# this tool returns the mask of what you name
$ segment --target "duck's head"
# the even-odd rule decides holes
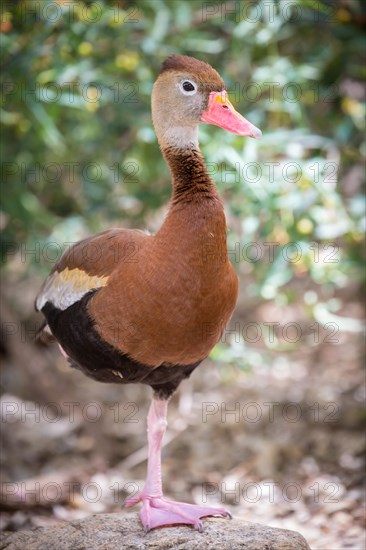
[[[176,55],[172,55],[163,64],[159,75],[153,87],[152,100],[152,115],[154,125],[161,147],[173,146],[181,148],[197,147],[197,132],[198,124],[203,122],[213,124],[240,136],[261,137],[261,131],[253,125],[235,110],[229,100],[225,84],[217,72],[208,64],[191,57]]]

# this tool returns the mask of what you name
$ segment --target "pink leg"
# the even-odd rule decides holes
[[[204,531],[200,518],[204,517],[217,515],[227,517],[231,517],[229,513],[223,508],[212,508],[172,501],[163,496],[162,488],[161,467],[161,454],[162,442],[167,426],[167,410],[168,402],[165,400],[160,400],[153,398],[149,411],[147,420],[148,430],[148,465],[146,482],[143,490],[136,495],[126,500],[125,506],[130,507],[140,502],[143,504],[140,514],[141,521],[146,532],[153,528],[177,524],[183,524],[192,525],[200,531]]]

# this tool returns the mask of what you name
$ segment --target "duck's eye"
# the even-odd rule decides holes
[[[190,82],[189,81],[185,81],[183,84],[183,87],[184,91],[188,92],[190,91],[194,91],[195,89],[194,85]]]
[[[192,81],[186,80],[179,85],[183,94],[187,95],[191,95],[195,94],[197,90],[197,86]]]

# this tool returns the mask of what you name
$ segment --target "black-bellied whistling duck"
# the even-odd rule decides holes
[[[142,491],[125,502],[127,507],[143,502],[140,517],[145,530],[165,525],[190,524],[201,530],[200,518],[213,515],[229,516],[224,509],[198,506],[169,500],[163,496],[161,476],[161,446],[167,423],[167,407],[169,399],[178,386],[207,356],[218,340],[236,305],[238,285],[238,278],[227,256],[226,241],[226,224],[222,201],[207,171],[198,144],[198,124],[202,122],[214,124],[240,136],[261,137],[261,132],[238,113],[230,103],[223,80],[212,67],[191,57],[173,55],[164,62],[152,92],[152,117],[161,150],[172,174],[173,193],[167,215],[159,231],[153,236],[138,230],[111,229],[79,242],[65,253],[47,278],[36,300],[36,307],[45,316],[47,324],[44,330],[52,333],[72,365],[97,381],[126,384],[139,382],[152,386],[154,393],[148,416],[148,467],[146,483]]]

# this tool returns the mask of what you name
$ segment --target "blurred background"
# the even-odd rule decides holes
[[[29,0],[2,2],[1,39],[2,204],[0,222],[2,230],[1,352],[2,356],[2,529],[17,530],[83,517],[94,512],[120,511],[127,494],[143,483],[146,466],[145,419],[151,395],[149,387],[96,384],[68,366],[55,345],[44,349],[33,340],[42,318],[33,309],[34,298],[44,278],[67,246],[86,236],[114,226],[157,229],[162,222],[171,191],[169,172],[162,158],[151,123],[150,106],[151,89],[162,61],[172,53],[191,55],[210,63],[223,76],[236,109],[264,132],[260,142],[205,125],[200,128],[200,142],[210,172],[225,200],[230,256],[240,277],[240,298],[232,322],[207,361],[181,387],[171,402],[163,465],[165,491],[169,497],[200,503],[223,503],[236,517],[300,531],[313,549],[363,548],[365,541],[362,528],[363,426],[364,419],[362,266],[364,261],[365,55],[366,4],[360,0],[268,0],[209,2],[175,0],[107,1]]]

